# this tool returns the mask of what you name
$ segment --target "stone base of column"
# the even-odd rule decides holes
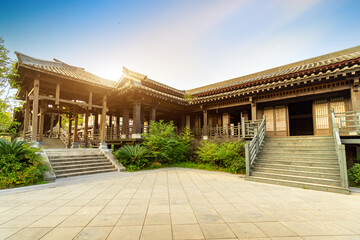
[[[77,142],[73,142],[71,148],[79,148],[79,143]]]
[[[99,149],[108,149],[107,144],[106,142],[103,142],[99,144]]]
[[[208,136],[202,136],[203,141],[204,140],[208,140]]]
[[[132,138],[135,139],[141,139],[141,134],[132,134]]]

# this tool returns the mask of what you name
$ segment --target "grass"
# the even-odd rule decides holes
[[[213,165],[199,163],[191,162],[179,162],[177,163],[169,164],[155,165],[151,165],[146,167],[139,170],[134,170],[136,171],[148,170],[164,168],[176,167],[183,168],[199,169],[203,170],[212,171],[230,172],[230,170],[228,169],[217,166],[213,166]],[[132,171],[134,171],[133,170],[129,170]]]

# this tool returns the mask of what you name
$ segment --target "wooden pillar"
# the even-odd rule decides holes
[[[50,139],[53,135],[53,131],[55,119],[55,115],[53,114],[51,114],[50,127],[50,137],[49,135]]]
[[[58,136],[56,137],[60,138],[62,125],[62,118],[60,112],[58,115]]]
[[[106,137],[105,127],[106,123],[106,119],[107,105],[107,97],[105,94],[103,97],[102,112],[101,116],[100,137],[100,148],[107,149],[107,145],[105,141]]]
[[[111,128],[113,126],[112,121],[113,119],[112,115],[109,115],[108,118],[108,126]]]
[[[208,139],[208,117],[207,110],[203,110],[203,139],[206,140]]]
[[[57,83],[56,85],[55,100],[55,105],[59,105],[60,95],[60,83]]]
[[[187,126],[190,130],[191,124],[191,119],[190,115],[186,115],[186,128]]]
[[[141,103],[138,102],[134,104],[133,109],[133,131],[132,138],[141,138],[141,107]]]
[[[115,118],[115,127],[114,125],[115,130],[115,134],[114,138],[117,139],[119,138],[120,128],[120,118],[121,117],[117,116]]]
[[[74,116],[74,126],[73,139],[72,148],[77,148],[79,147],[78,140],[78,115],[77,112]]]
[[[39,129],[39,142],[43,142],[44,128],[44,119],[45,115],[44,111],[45,113],[45,108],[42,106],[40,109],[40,114]]]
[[[72,117],[70,113],[69,115],[68,129],[67,142],[67,148],[70,148],[71,144],[71,140],[72,128]]]
[[[26,131],[28,130],[30,117],[30,104],[28,95],[28,91],[26,91],[25,107],[24,120],[23,131],[24,129],[23,134],[23,138],[25,141],[26,135]]]
[[[256,102],[252,102],[251,105],[251,120],[257,120],[257,107]]]
[[[156,121],[156,107],[152,107],[151,109],[150,116],[150,121]]]
[[[31,141],[37,141],[38,125],[38,120],[39,102],[39,93],[40,83],[38,79],[35,79],[34,82],[33,101],[33,105],[32,122],[32,126]]]
[[[86,111],[85,115],[85,119],[84,134],[84,146],[87,147],[88,147],[88,127],[89,117],[89,113],[90,112]]]
[[[97,132],[99,128],[99,115],[98,113],[94,113],[94,117],[93,130],[93,136],[99,132]]]
[[[129,111],[128,107],[126,107],[123,109],[122,116],[122,129],[121,134],[122,132],[122,138],[127,138],[127,136],[128,132],[127,132],[129,121]]]

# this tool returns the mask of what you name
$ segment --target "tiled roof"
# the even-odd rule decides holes
[[[15,52],[19,61],[19,64],[25,66],[37,69],[51,73],[71,78],[75,80],[83,81],[91,83],[108,87],[115,87],[116,83],[115,81],[108,80],[95,75],[90,73],[79,67],[72,66],[58,60],[54,59],[54,61],[49,61],[37,59],[23,54],[18,52]]]
[[[309,59],[289,64],[271,69],[248,75],[224,81],[193,89],[185,91],[190,95],[195,95],[212,91],[220,89],[232,87],[234,86],[266,79],[283,76],[317,68],[350,60],[355,59],[360,57],[360,45],[355,47],[351,48]]]

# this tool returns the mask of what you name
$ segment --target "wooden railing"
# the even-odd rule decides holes
[[[260,124],[261,124],[262,120],[245,120],[245,118],[241,118],[241,123],[226,125],[217,125],[214,127],[208,127],[208,132],[204,135],[213,138],[228,138],[232,139],[237,138],[237,139],[246,138],[253,138],[254,136],[255,129],[259,128]],[[195,137],[199,137],[204,136],[203,128],[194,128],[190,130],[192,131],[192,132]]]
[[[254,136],[250,143],[245,144],[245,149],[246,169],[246,175],[249,176],[251,175],[251,167],[259,152],[266,136],[266,121],[265,114],[262,119],[259,126],[255,125],[253,127],[253,136]]]
[[[331,118],[332,134],[334,138],[335,145],[338,162],[340,169],[340,175],[341,187],[347,188],[349,187],[348,182],[347,170],[346,159],[345,145],[342,144],[341,141],[339,129],[339,124],[336,117],[333,109],[331,109]],[[343,116],[343,114],[341,113],[337,115]]]
[[[360,111],[348,111],[350,112],[334,113],[335,122],[338,124],[339,132],[342,135],[360,135]]]
[[[60,135],[59,137],[61,141],[66,145],[64,146],[68,146],[67,137],[68,139],[68,134],[62,127],[60,130]]]

